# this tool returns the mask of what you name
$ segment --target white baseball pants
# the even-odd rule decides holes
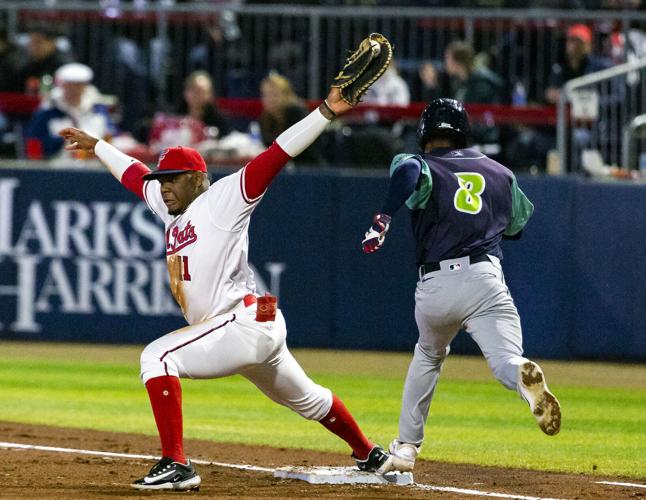
[[[275,321],[258,323],[255,319],[256,304],[246,307],[242,304],[232,312],[174,331],[154,341],[145,348],[141,355],[141,377],[144,383],[153,378],[166,375],[196,379],[210,379],[239,374],[247,378],[272,400],[291,409],[307,419],[319,420],[326,416],[332,406],[332,394],[330,390],[315,383],[308,377],[289,351],[286,345],[286,325],[282,313],[278,309]]]

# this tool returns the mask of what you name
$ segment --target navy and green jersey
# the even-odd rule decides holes
[[[405,203],[412,212],[412,226],[416,244],[416,260],[418,265],[426,263],[467,256],[477,256],[487,253],[503,258],[500,243],[503,235],[513,236],[520,232],[532,214],[533,206],[518,186],[514,175],[510,170],[474,149],[458,149],[440,148],[421,155],[396,155],[391,165],[392,184],[396,183],[395,177],[404,175],[405,170],[418,172],[414,189],[408,193]]]

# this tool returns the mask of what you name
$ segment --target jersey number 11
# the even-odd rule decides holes
[[[170,258],[174,262],[169,262],[169,269],[172,269],[171,274],[175,274],[176,278],[177,278],[181,281],[191,281],[191,276],[189,272],[188,256],[175,255]]]

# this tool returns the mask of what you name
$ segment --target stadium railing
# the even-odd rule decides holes
[[[644,58],[593,73],[568,81],[560,95],[557,116],[557,143],[561,168],[565,170],[579,170],[584,169],[593,174],[610,166],[621,167],[628,170],[637,168],[637,162],[629,153],[633,141],[637,141],[637,151],[646,150],[646,139],[634,133],[644,124],[636,118],[646,112],[646,58]],[[591,160],[588,152],[592,152]]]
[[[257,85],[268,69],[273,68],[286,74],[295,84],[299,95],[313,99],[321,95],[339,66],[341,55],[367,33],[377,31],[385,33],[393,42],[400,71],[415,94],[419,89],[418,66],[427,60],[441,63],[446,45],[457,39],[467,40],[481,56],[488,58],[492,70],[499,75],[510,89],[519,84],[524,87],[530,101],[542,100],[552,66],[561,56],[567,26],[583,22],[593,27],[593,47],[596,54],[608,54],[612,40],[632,29],[646,31],[646,12],[538,9],[443,8],[263,5],[188,3],[174,5],[163,2],[88,2],[51,0],[47,2],[3,1],[0,5],[0,19],[6,23],[10,36],[22,33],[31,25],[44,23],[60,28],[78,59],[90,65],[107,92],[119,94],[120,88],[133,83],[126,76],[133,75],[148,79],[157,96],[157,104],[163,104],[181,94],[184,75],[203,65],[214,75],[217,93],[227,97],[249,97],[257,95]],[[629,45],[625,42],[613,56],[624,62]]]
[[[425,102],[414,102],[407,106],[377,106],[363,103],[346,114],[341,121],[341,126],[345,131],[346,125],[350,127],[379,124],[380,128],[390,129],[393,140],[403,140],[403,135],[407,136],[414,135],[419,118],[426,104]],[[498,126],[545,126],[556,127],[556,108],[552,106],[514,106],[499,104],[467,104],[466,108],[473,123],[486,123]],[[23,159],[30,158],[25,149],[21,133],[21,125],[38,107],[40,100],[37,96],[18,93],[0,93],[0,112],[13,118],[16,156]],[[258,99],[228,98],[218,98],[215,103],[225,114],[237,123],[248,123],[258,120],[263,109],[262,102]],[[139,150],[137,158],[146,162],[155,162],[156,154],[142,155],[143,150]],[[319,99],[305,101],[309,109],[314,109],[321,103]],[[342,147],[333,140],[328,146],[334,150]],[[527,169],[524,165],[512,163],[508,164],[512,168]],[[415,148],[413,136],[411,144],[400,144]],[[328,154],[335,157],[340,155],[332,151]],[[484,150],[492,145],[480,145]],[[391,159],[383,158],[383,162],[387,162]],[[402,134],[405,127],[408,133]]]
[[[644,146],[644,140],[646,140],[646,114],[637,115],[624,129],[622,148],[622,164],[628,168],[632,165],[637,164],[639,168],[642,172],[646,171],[646,149]],[[634,146],[634,140],[641,140],[637,150]],[[636,150],[640,151],[639,158],[634,155]]]
[[[295,85],[298,94],[313,100],[322,96],[345,51],[369,31],[382,31],[393,41],[399,70],[410,86],[413,100],[419,99],[421,86],[417,72],[421,62],[432,61],[441,66],[445,47],[457,38],[468,41],[502,79],[510,101],[514,88],[522,88],[528,104],[542,101],[552,66],[562,58],[564,36],[568,26],[575,23],[585,23],[593,27],[594,53],[610,55],[608,47],[630,31],[646,30],[646,12],[537,9],[490,9],[317,6],[203,4],[197,3],[173,4],[162,2],[88,2],[51,0],[47,2],[5,1],[0,4],[0,21],[6,23],[10,37],[25,41],[24,35],[31,26],[46,24],[58,28],[76,59],[93,67],[100,91],[117,96],[130,114],[139,116],[154,107],[165,108],[176,102],[181,96],[185,76],[194,69],[205,68],[213,75],[217,94],[227,99],[248,99],[257,97],[260,79],[272,68],[284,73]],[[644,95],[642,82],[632,89],[601,93],[600,124],[588,125],[591,148],[598,148],[607,163],[621,164],[622,130],[635,114],[643,111]],[[518,106],[488,105],[485,109],[473,104],[470,110],[475,117],[494,118],[496,124],[552,125],[554,116],[550,109],[522,105]],[[560,155],[568,170],[579,168],[579,142],[559,136],[562,149],[572,143],[568,157]],[[379,118],[417,114],[417,103],[406,109],[379,109]],[[615,44],[613,56],[619,61],[627,60],[630,43]],[[570,127],[564,136],[580,132],[582,127]]]

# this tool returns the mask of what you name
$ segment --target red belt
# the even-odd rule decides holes
[[[243,299],[243,300],[245,307],[248,307],[252,305],[257,303],[257,298],[256,296],[252,294],[247,294]]]

